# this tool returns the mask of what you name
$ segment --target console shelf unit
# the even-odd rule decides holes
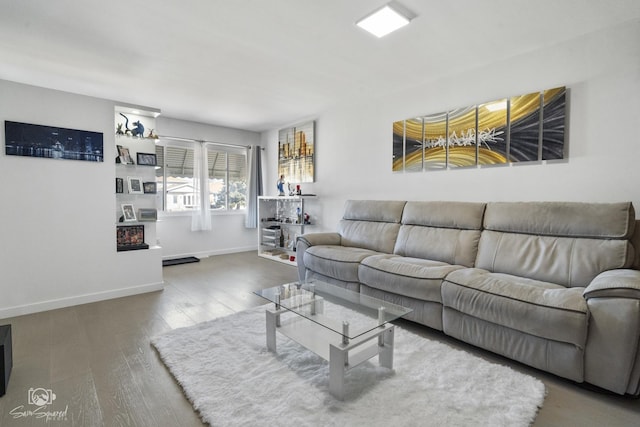
[[[259,196],[258,201],[259,233],[258,237],[259,241],[258,255],[264,258],[295,266],[297,265],[296,259],[295,244],[297,236],[304,234],[306,228],[315,225],[313,215],[309,216],[310,220],[304,220],[307,216],[307,202],[317,196],[302,196]],[[295,258],[291,262],[291,257]]]

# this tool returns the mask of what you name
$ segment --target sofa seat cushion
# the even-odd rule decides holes
[[[570,343],[584,349],[587,334],[588,312],[586,301],[582,295],[584,288],[567,288],[555,284],[499,273],[492,273],[486,270],[474,268],[454,271],[448,275],[442,287],[442,297],[443,305],[465,314],[535,336],[561,342]]]
[[[388,254],[380,254],[363,259],[358,271],[360,283],[373,288],[425,301],[442,302],[440,288],[445,277],[453,271],[464,267],[457,265],[451,265],[443,262]]]
[[[333,245],[321,245],[308,248],[304,255],[304,262],[307,269],[325,276],[345,282],[359,282],[358,277],[358,267],[363,259],[373,255],[379,255],[376,251],[354,247],[349,247]]]

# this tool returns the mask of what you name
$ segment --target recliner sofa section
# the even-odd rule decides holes
[[[337,233],[315,233],[302,235],[297,239],[296,252],[305,259],[298,261],[299,274],[302,280],[319,279],[358,292],[360,291],[360,282],[358,274],[360,263],[366,258],[371,256],[392,253],[400,228],[400,223],[406,202],[402,201],[348,201],[343,218],[339,223]]]
[[[298,268],[301,280],[318,279],[412,308],[409,319],[439,330],[450,336],[577,382],[587,382],[621,394],[640,395],[640,273],[632,241],[638,241],[638,232],[634,237],[635,213],[631,203],[500,202],[490,203],[444,202],[352,201],[346,202],[344,215],[336,233],[313,233],[300,236],[297,243]]]
[[[386,299],[413,309],[407,318],[442,331],[442,309],[441,286],[447,275],[454,271],[473,266],[477,251],[485,205],[481,203],[447,202],[407,202],[404,209],[398,234],[392,253],[367,257],[361,261],[358,271],[361,293],[382,299]]]

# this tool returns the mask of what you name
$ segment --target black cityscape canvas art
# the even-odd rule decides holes
[[[9,121],[5,121],[5,154],[10,155],[45,158],[99,162],[103,162],[103,133],[31,124]]]

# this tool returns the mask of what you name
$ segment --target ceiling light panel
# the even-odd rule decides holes
[[[379,38],[380,38],[392,32],[409,24],[412,17],[405,13],[402,7],[392,2],[365,17],[357,22],[356,23],[358,26]]]

